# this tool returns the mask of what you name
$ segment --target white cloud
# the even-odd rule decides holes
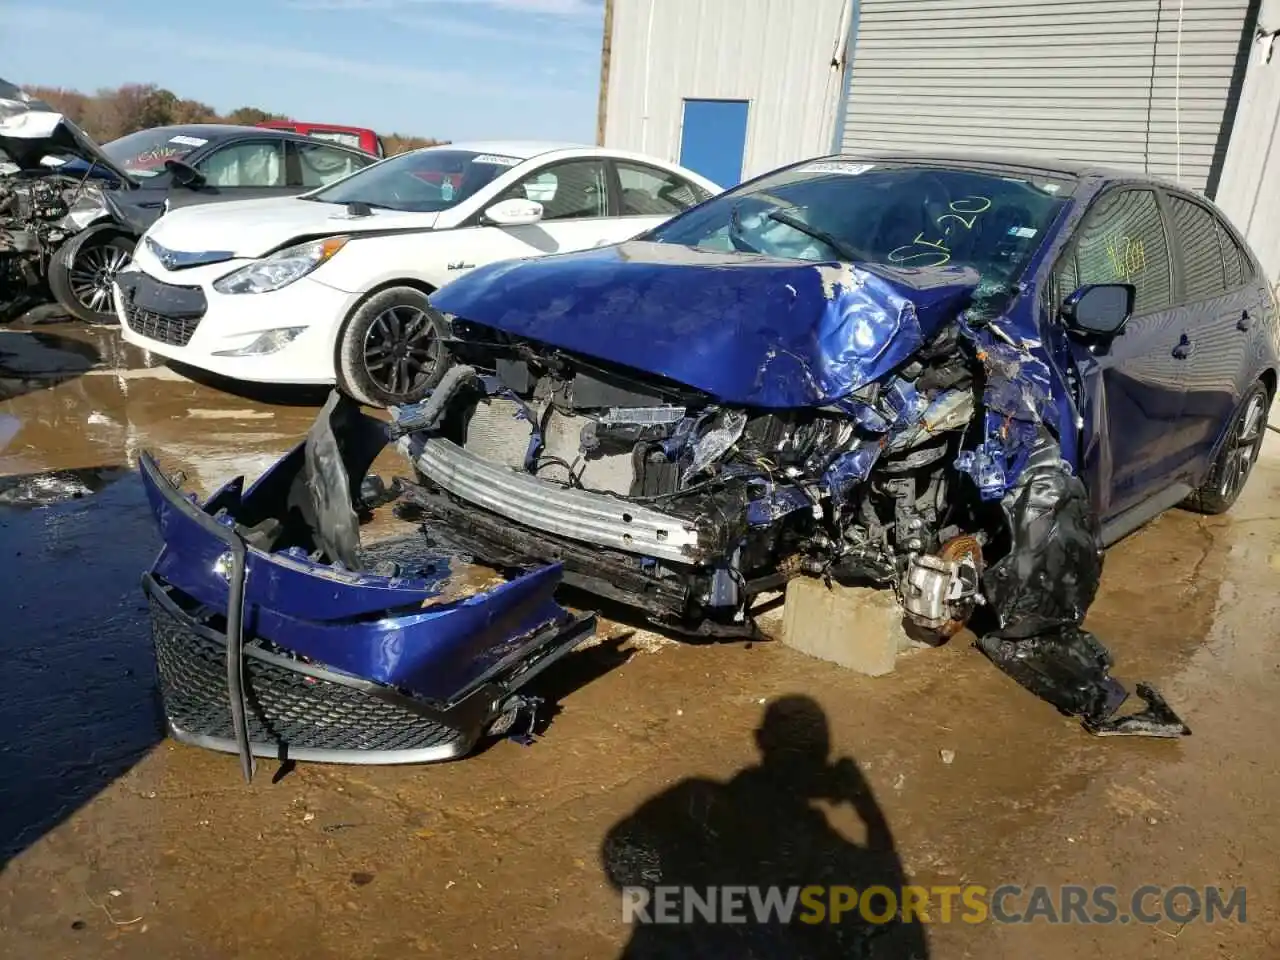
[[[602,13],[602,4],[596,0],[479,0],[479,2],[514,12],[543,14],[559,16],[590,17]],[[464,0],[425,0],[425,2],[443,2],[458,3]]]
[[[412,88],[424,92],[449,92],[463,86],[471,93],[520,100],[557,98],[563,93],[553,88],[535,88],[520,84],[487,83],[468,73],[345,57],[273,44],[224,39],[184,33],[168,28],[121,28],[98,13],[0,4],[0,18],[11,38],[21,29],[56,32],[72,28],[91,32],[108,49],[144,52],[158,48],[180,51],[183,57],[227,64],[241,64],[258,68],[269,63],[272,67],[343,77],[370,84]]]
[[[289,5],[297,9],[318,10],[401,10],[424,5],[444,5],[459,7],[465,4],[474,9],[479,6],[510,13],[588,19],[602,16],[602,0],[289,0]]]
[[[388,19],[396,25],[435,36],[546,48],[577,51],[585,53],[599,53],[601,38],[598,33],[568,30],[557,31],[522,29],[518,26],[506,28],[450,17],[420,13],[401,14],[393,12]]]

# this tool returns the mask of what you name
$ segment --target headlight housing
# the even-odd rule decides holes
[[[302,243],[279,251],[257,262],[239,269],[219,279],[212,284],[214,290],[223,294],[256,294],[278,290],[305,276],[336,255],[348,243],[349,237],[337,236]]]

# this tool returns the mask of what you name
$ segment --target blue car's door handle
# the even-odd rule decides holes
[[[1194,350],[1191,340],[1184,334],[1178,343],[1172,350],[1172,357],[1179,359],[1185,359],[1191,356]]]
[[[1248,311],[1246,310],[1242,312],[1242,313],[1236,325],[1238,330],[1243,331],[1249,330],[1253,323],[1253,320]]]

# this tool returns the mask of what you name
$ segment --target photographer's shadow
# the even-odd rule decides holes
[[[630,940],[621,957],[625,960],[716,958],[796,960],[827,957],[926,960],[928,951],[924,926],[886,917],[888,903],[878,898],[871,904],[873,923],[852,908],[831,923],[829,887],[856,888],[858,897],[870,887],[887,887],[900,905],[905,877],[885,817],[854,760],[845,757],[830,763],[830,736],[825,712],[811,697],[789,696],[771,702],[755,735],[762,759],[724,783],[701,779],[685,780],[645,803],[610,831],[601,848],[605,872],[626,903],[647,905],[633,914]],[[866,826],[866,844],[854,844],[833,829],[814,800],[850,804]],[[796,899],[790,922],[757,922],[755,903],[770,893],[785,901],[792,888],[825,887]],[[735,910],[746,922],[723,923],[723,888],[747,887]],[[702,899],[702,907],[680,894],[669,900],[657,888],[691,889]],[[717,923],[706,919],[707,896],[714,897]],[[665,908],[669,922],[635,922],[636,917],[656,919]]]

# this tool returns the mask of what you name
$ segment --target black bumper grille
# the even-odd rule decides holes
[[[379,696],[374,685],[353,679],[351,685],[322,679],[288,666],[255,646],[246,646],[244,674],[246,714],[250,742],[290,754],[302,751],[373,754],[388,751],[445,751],[454,746],[460,754],[471,744],[462,732],[418,713],[391,698]],[[226,647],[206,631],[195,628],[154,596],[148,598],[164,711],[178,738],[235,742],[226,679]]]
[[[200,323],[200,318],[183,318],[167,317],[141,308],[126,300],[123,304],[126,325],[134,332],[149,339],[176,346],[187,346]]]
[[[174,285],[162,282],[136,269],[119,274],[118,281],[125,322],[130,329],[142,336],[175,346],[187,346],[207,311],[207,301],[202,287]]]

